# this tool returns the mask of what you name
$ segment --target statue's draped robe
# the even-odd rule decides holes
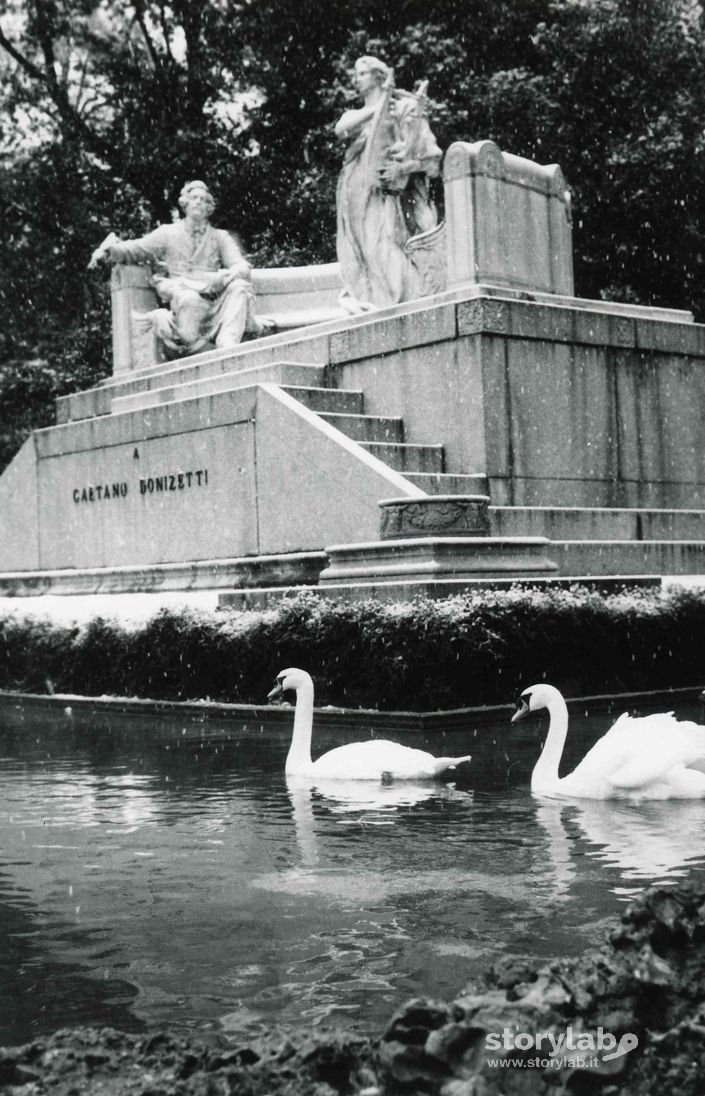
[[[110,257],[113,262],[147,264],[154,268],[153,283],[159,297],[169,308],[155,309],[149,316],[157,333],[171,353],[175,354],[192,353],[212,345],[223,348],[237,346],[246,330],[257,330],[254,314],[254,292],[249,278],[236,277],[222,290],[216,283],[217,272],[242,262],[244,257],[233,237],[227,231],[207,226],[202,234],[191,236],[183,220],[170,225],[163,225],[137,239],[115,243],[110,246]]]
[[[382,307],[398,303],[407,298],[410,263],[403,248],[408,236],[398,194],[381,190],[377,172],[382,163],[366,147],[375,130],[375,117],[354,132],[347,150],[337,189],[337,253],[341,268],[341,278],[348,295],[356,302]]]
[[[421,164],[422,170],[416,174],[401,176],[394,184],[381,185],[379,171],[398,144],[399,134],[386,96],[372,118],[353,130],[337,189],[337,255],[340,263],[344,294],[353,310],[356,305],[382,307],[413,299],[423,293],[422,282],[412,257],[404,246],[413,234],[430,228],[437,223],[435,208],[430,200],[426,172],[436,175],[441,153],[431,135],[431,155]]]

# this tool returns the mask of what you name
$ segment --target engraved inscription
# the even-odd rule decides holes
[[[140,477],[137,483],[139,494],[143,496],[180,491],[207,486],[209,481],[208,468],[161,474],[160,475]],[[72,499],[75,504],[92,503],[123,499],[127,497],[131,488],[126,480],[109,483],[89,484],[72,488]]]
[[[178,491],[193,487],[200,487],[208,484],[208,469],[174,473],[151,477],[140,478],[139,485],[141,495]]]
[[[81,488],[77,487],[73,489],[72,496],[75,504],[90,503],[122,498],[126,497],[128,493],[128,484],[124,481],[111,483],[86,485]]]

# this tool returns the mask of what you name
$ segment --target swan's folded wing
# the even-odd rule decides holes
[[[632,717],[625,713],[593,747],[575,769],[570,779],[579,783],[600,781],[616,789],[632,789],[646,786],[661,779],[675,766],[686,766],[705,756],[705,728],[676,720],[672,713],[657,713],[642,717]]]
[[[620,757],[615,756],[613,769],[607,778],[615,788],[630,789],[647,786],[666,777],[674,767],[699,766],[705,759],[705,731],[695,724],[681,723],[668,713],[645,717],[640,720],[633,720],[628,742],[624,741],[625,748]]]
[[[689,768],[693,768],[705,773],[705,727],[690,721],[682,721],[678,725],[688,737],[690,748],[690,757],[686,759],[685,763]]]
[[[607,777],[608,782],[615,788],[622,789],[634,789],[648,786],[663,778],[674,766],[673,760],[667,757],[643,756],[628,758]]]
[[[610,780],[615,771],[641,752],[643,728],[641,719],[635,719],[624,712],[612,726],[592,747],[576,767],[570,777],[581,781]]]

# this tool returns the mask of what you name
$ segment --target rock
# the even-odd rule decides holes
[[[383,1041],[391,1040],[410,1045],[423,1045],[430,1031],[439,1028],[449,1020],[449,1010],[447,1005],[423,999],[413,999],[395,1013],[382,1037]]]
[[[391,1096],[402,1092],[435,1096],[555,1096],[558,1092],[620,1096],[660,1096],[667,1091],[683,1096],[702,1096],[705,1053],[705,888],[682,887],[647,891],[630,906],[606,944],[573,960],[536,967],[507,959],[449,1003],[417,998],[396,1011],[378,1042],[345,1033],[300,1033],[222,1049],[162,1032],[139,1037],[105,1029],[63,1030],[24,1047],[0,1049],[0,1089],[9,1096],[171,1096]],[[596,1047],[579,1062],[567,1049],[568,1033],[576,1044]]]

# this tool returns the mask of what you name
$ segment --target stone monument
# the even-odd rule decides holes
[[[0,590],[13,594],[221,588],[233,604],[266,604],[288,588],[306,586],[338,598],[438,596],[486,582],[705,573],[705,329],[686,312],[575,298],[573,287],[570,204],[561,171],[502,152],[490,141],[451,144],[443,166],[447,235],[435,289],[417,285],[414,297],[354,314],[334,305],[346,276],[337,265],[253,272],[219,255],[203,270],[170,268],[166,255],[109,240],[100,254],[127,277],[113,299],[116,319],[132,323],[132,311],[163,312],[154,319],[191,354],[174,360],[116,360],[114,375],[93,389],[57,400],[57,425],[32,434],[0,479]],[[400,198],[389,169],[383,198],[354,208],[380,216],[393,205],[407,228],[387,271],[377,266],[374,278],[408,285],[410,244],[438,231],[422,183]],[[244,343],[255,285],[260,309],[277,316],[277,333]],[[410,146],[396,129],[381,164],[408,163]],[[227,285],[238,283],[235,334],[223,324]],[[370,66],[358,66],[358,89],[383,87]],[[144,253],[168,264],[155,269],[131,264]],[[158,303],[159,278],[179,284]],[[217,349],[203,350],[205,336],[221,341]]]

